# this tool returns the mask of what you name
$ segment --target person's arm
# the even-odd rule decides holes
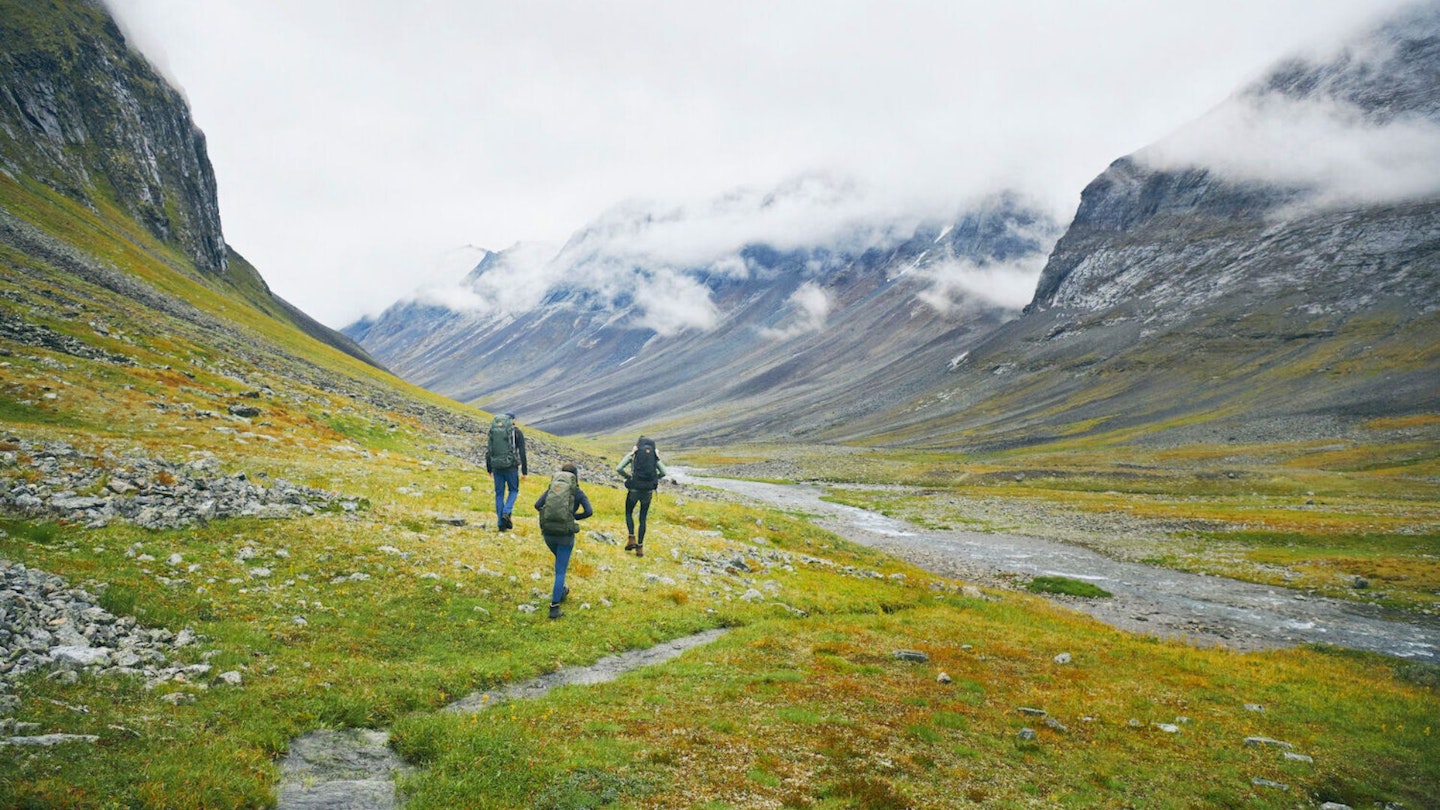
[[[626,454],[620,463],[615,467],[615,471],[624,478],[629,479],[630,477],[629,469],[633,462],[634,451],[633,450]]]
[[[540,511],[545,503],[549,489],[542,493],[538,500],[535,502],[534,507],[536,511]]]
[[[662,460],[661,462],[657,456],[656,462],[658,477],[663,478],[668,475],[668,471]]]
[[[515,432],[516,436],[516,445],[520,461],[521,473],[522,478],[528,476],[528,458],[526,450],[525,440],[523,432],[517,428]]]
[[[583,520],[593,515],[594,513],[591,503],[585,493],[581,490],[577,488],[576,493],[576,507],[578,511],[575,516],[576,521]]]

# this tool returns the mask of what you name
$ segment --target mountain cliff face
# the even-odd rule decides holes
[[[696,440],[785,435],[802,436],[907,399],[944,374],[950,359],[1018,309],[974,294],[986,273],[1017,273],[1029,281],[1059,231],[1051,220],[1007,196],[977,205],[952,223],[853,222],[807,243],[750,242],[718,259],[678,266],[675,257],[657,256],[650,242],[658,229],[694,233],[678,212],[627,207],[611,212],[581,232],[535,271],[537,258],[498,253],[485,258],[461,286],[478,297],[471,311],[447,304],[408,302],[343,330],[407,379],[458,399],[518,412],[530,423],[555,432],[632,431],[665,422],[668,435]],[[542,290],[521,290],[518,278],[540,272],[558,280]],[[784,207],[788,188],[743,203]],[[506,296],[514,299],[510,310],[481,308]],[[742,203],[733,197],[714,202],[728,213]]]
[[[375,363],[360,347],[273,294],[259,273],[225,242],[218,208],[216,183],[202,132],[193,124],[186,101],[127,42],[104,6],[95,0],[59,0],[43,3],[0,0],[0,172],[16,186],[0,202],[0,227],[7,235],[7,244],[20,250],[44,250],[46,223],[37,221],[29,196],[38,185],[79,204],[118,234],[128,234],[134,226],[181,257],[177,261],[147,245],[142,248],[167,264],[168,270],[193,277],[221,294],[238,296],[269,316],[366,362]],[[116,284],[130,291],[131,280]],[[117,275],[94,276],[114,281]]]
[[[1077,214],[1047,263],[1025,317],[1002,327],[972,353],[943,390],[855,430],[950,443],[1031,441],[1147,426],[1172,436],[1296,438],[1324,433],[1371,417],[1433,411],[1440,378],[1435,338],[1440,329],[1440,5],[1418,5],[1333,54],[1289,61],[1176,135],[1114,163],[1084,190]]]
[[[159,240],[177,246],[199,269],[215,273],[225,269],[227,260],[216,196],[216,183],[207,155],[204,135],[192,123],[186,103],[127,42],[100,2],[29,3],[22,0],[5,0],[0,6],[0,147],[5,172],[36,178],[63,194],[93,206],[112,201]]]

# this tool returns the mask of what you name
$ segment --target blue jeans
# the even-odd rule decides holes
[[[501,517],[513,513],[514,505],[519,495],[520,473],[518,468],[513,467],[508,469],[493,471],[492,475],[494,484],[497,516]],[[508,486],[508,497],[506,492]]]
[[[574,548],[575,538],[573,534],[558,535],[542,534],[544,541],[555,556],[555,575],[551,601],[552,605],[558,605],[564,599],[566,571]]]

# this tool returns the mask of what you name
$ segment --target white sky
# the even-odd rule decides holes
[[[883,190],[887,206],[951,212],[960,201],[1006,185],[1035,196],[1068,222],[1084,185],[1110,163],[1200,116],[1278,59],[1307,46],[1323,47],[1401,2],[1394,0],[961,0],[866,2],[815,0],[606,2],[523,0],[107,0],[134,41],[186,94],[215,166],[226,240],[255,264],[275,292],[334,328],[387,307],[439,273],[459,278],[474,260],[455,251],[466,244],[501,250],[522,239],[558,243],[614,204],[630,199],[691,200],[714,197],[739,186],[771,187],[802,172],[821,170],[852,176]]]

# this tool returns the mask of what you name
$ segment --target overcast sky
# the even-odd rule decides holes
[[[887,207],[942,212],[987,191],[1010,186],[1034,197],[1068,222],[1084,185],[1111,162],[1196,119],[1282,56],[1332,44],[1401,0],[995,0],[755,2],[573,2],[455,0],[107,0],[133,41],[186,94],[215,166],[226,240],[255,264],[275,292],[334,328],[384,308],[439,275],[459,278],[474,260],[465,245],[502,249],[520,241],[559,242],[622,200],[705,200],[742,186],[766,189],[807,171],[836,172],[880,189]]]

